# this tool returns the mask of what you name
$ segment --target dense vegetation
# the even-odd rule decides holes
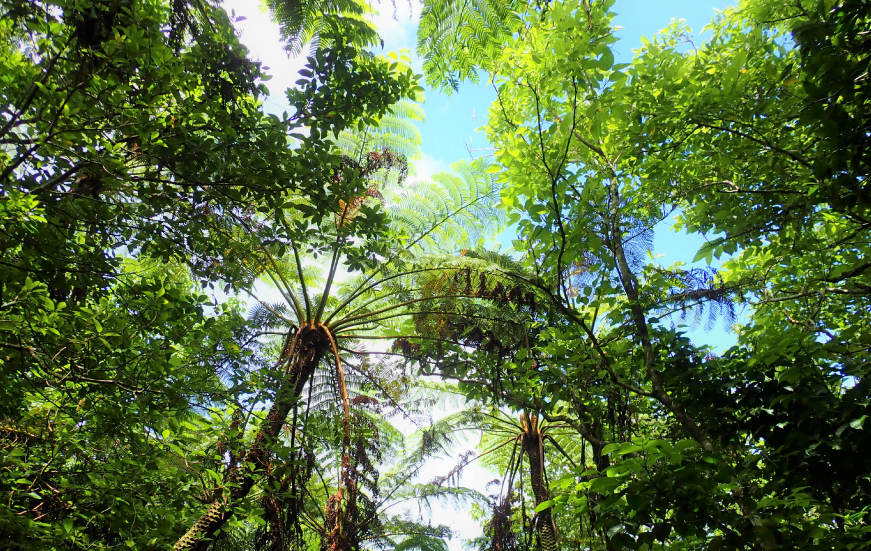
[[[407,59],[370,53],[378,38],[363,0],[265,2],[291,53],[311,48],[284,117],[264,113],[268,75],[239,42],[227,12],[208,0],[0,0],[0,549],[202,549],[445,550],[451,529],[407,512],[436,500],[473,505],[485,529],[474,547],[502,551],[529,549],[864,549],[871,538],[871,396],[868,354],[871,338],[871,192],[868,185],[871,129],[871,4],[866,0],[747,0],[717,15],[703,44],[678,21],[644,44],[629,64],[614,65],[612,0],[426,0],[418,37],[426,77],[414,76]],[[495,156],[457,163],[428,182],[413,179],[423,112],[420,78],[449,92],[486,79],[498,90],[485,129]],[[653,227],[676,216],[676,230],[707,236],[692,265],[662,265],[651,252]],[[687,325],[731,325],[738,342],[720,355],[686,337]],[[431,457],[459,454],[458,433],[482,433],[479,450],[436,479],[423,475]],[[505,476],[494,496],[461,487],[459,474],[473,461],[485,462]],[[486,249],[489,238],[508,227],[516,236],[512,250]],[[428,412],[447,401],[452,414],[434,422]]]

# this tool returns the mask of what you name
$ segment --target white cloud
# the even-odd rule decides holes
[[[416,28],[419,21],[422,5],[419,0],[414,0],[410,3],[398,0],[394,3],[388,0],[381,0],[380,4],[374,7],[378,14],[373,17],[373,21],[384,40],[406,45],[415,41]]]
[[[303,48],[303,54],[291,58],[283,48],[278,25],[271,21],[268,13],[261,7],[260,3],[249,0],[224,0],[223,7],[229,12],[233,11],[237,17],[247,18],[234,25],[241,34],[240,40],[249,49],[251,58],[261,62],[270,69],[264,72],[274,77],[266,83],[271,95],[265,102],[265,111],[279,115],[285,111],[290,112],[290,108],[284,93],[286,89],[295,87],[295,81],[299,79],[298,72],[305,64],[307,48]]]
[[[450,165],[441,159],[434,157],[424,152],[419,160],[414,161],[414,180],[430,180],[435,173],[445,171],[450,171]]]

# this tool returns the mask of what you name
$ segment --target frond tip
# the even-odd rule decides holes
[[[464,80],[478,81],[478,70],[489,71],[493,65],[493,52],[500,50],[504,39],[511,36],[521,23],[520,10],[525,9],[527,2],[518,0],[425,0],[418,33],[418,54],[424,58],[424,71],[430,85],[448,92],[457,90],[460,82]]]
[[[312,42],[313,46],[323,45],[320,37],[332,28],[341,29],[349,42],[365,46],[374,45],[377,41],[377,32],[367,16],[373,14],[368,2],[357,0],[263,0],[273,20],[279,24],[281,38],[289,55],[298,55],[305,44]]]

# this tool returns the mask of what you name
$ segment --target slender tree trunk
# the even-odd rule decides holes
[[[207,548],[216,534],[233,515],[233,503],[247,496],[258,477],[258,471],[265,471],[269,461],[271,443],[275,441],[285,423],[289,413],[324,354],[330,347],[329,336],[325,328],[304,326],[297,331],[290,345],[287,374],[276,394],[275,401],[253,441],[237,466],[230,467],[224,478],[225,482],[231,482],[236,485],[225,490],[223,499],[215,500],[184,536],[179,539],[174,546],[175,551],[192,550],[201,551]],[[254,470],[249,469],[248,464],[254,465]]]
[[[620,224],[619,206],[620,198],[617,177],[611,179],[609,189],[610,215],[608,233],[622,286],[630,303],[630,314],[643,350],[647,374],[651,385],[651,395],[671,412],[690,436],[694,439],[707,451],[713,451],[714,447],[704,431],[678,402],[672,399],[664,387],[660,373],[656,365],[656,355],[653,348],[646,319],[646,314],[639,302],[639,284],[628,263],[623,246],[623,234]]]
[[[549,499],[549,493],[544,481],[544,471],[543,443],[541,433],[536,430],[524,433],[522,437],[522,445],[530,463],[530,476],[536,507]],[[552,516],[551,507],[538,512],[536,525],[540,536],[542,551],[557,551],[556,531]]]
[[[663,383],[661,375],[656,365],[656,357],[646,319],[646,311],[642,309],[640,302],[639,284],[628,263],[622,241],[623,233],[621,229],[618,209],[620,199],[617,178],[612,177],[609,188],[610,217],[608,221],[611,244],[622,286],[630,303],[630,314],[643,349],[647,374],[651,385],[650,395],[671,412],[690,436],[707,452],[717,451],[704,430],[681,405],[669,395]],[[753,541],[754,548],[763,551],[773,551],[779,548],[775,531],[765,525],[758,517],[756,503],[738,503],[742,514],[747,521],[741,531],[743,536],[748,542]]]

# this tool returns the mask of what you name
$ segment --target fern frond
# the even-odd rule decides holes
[[[350,37],[352,43],[364,46],[373,46],[377,41],[377,33],[371,22],[366,18],[374,12],[367,1],[360,0],[263,0],[273,20],[279,24],[281,40],[285,43],[285,48],[290,55],[298,55],[305,44],[312,42],[313,49],[324,45],[323,35],[333,29],[340,30],[344,36]]]
[[[253,325],[263,331],[279,331],[288,329],[287,323],[279,315],[292,319],[293,314],[285,303],[276,303],[270,304],[256,303],[249,311],[248,318]]]
[[[431,250],[449,252],[475,247],[485,236],[496,232],[505,223],[505,213],[500,207],[500,188],[494,174],[488,172],[489,164],[484,160],[471,161],[458,161],[452,165],[453,173],[445,172],[434,174],[431,181],[417,181],[401,189],[390,189],[384,195],[393,225],[408,235],[417,246]]]
[[[393,547],[393,551],[448,551],[448,544],[443,539],[423,534],[415,534],[405,538]]]
[[[479,70],[489,71],[493,69],[494,52],[499,51],[505,37],[509,37],[520,28],[528,2],[521,0],[425,0],[418,33],[418,54],[424,58],[424,70],[430,85],[449,92],[457,90],[460,82],[467,79],[477,83]]]

